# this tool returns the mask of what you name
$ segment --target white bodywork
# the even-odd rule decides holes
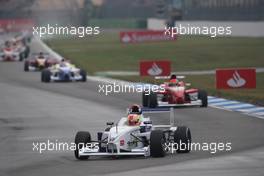
[[[104,131],[102,135],[101,141],[106,141],[100,145],[107,150],[103,151],[105,152],[100,151],[99,147],[95,148],[86,147],[79,150],[79,156],[108,156],[129,155],[133,155],[150,156],[150,146],[145,144],[141,141],[149,141],[150,137],[151,131],[157,129],[164,128],[168,130],[174,131],[178,128],[174,126],[174,113],[172,107],[170,110],[171,114],[170,125],[152,125],[150,118],[143,118],[143,120],[139,126],[128,126],[126,117],[121,118],[119,122],[114,126],[111,127],[109,131]],[[139,129],[144,129],[142,131]]]

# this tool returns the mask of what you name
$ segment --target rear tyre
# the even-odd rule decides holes
[[[25,57],[24,54],[25,53],[20,53],[19,56],[19,61],[23,61]]]
[[[50,79],[51,75],[51,72],[48,70],[43,70],[41,73],[41,80],[42,82],[46,82],[46,83],[50,82],[51,78]]]
[[[24,70],[25,72],[29,71],[29,64],[26,60],[24,63]]]
[[[26,46],[25,55],[24,54],[25,58],[28,58],[30,51],[30,47],[28,46]]]
[[[146,90],[142,92],[142,103],[143,107],[148,107],[149,101],[148,102],[149,98],[149,95],[145,94],[148,92]]]
[[[157,94],[154,92],[150,92],[150,95],[148,97],[148,104],[149,108],[156,108],[158,103],[157,102]]]
[[[166,153],[165,150],[164,146],[165,144],[165,140],[163,132],[160,130],[155,130],[151,132],[150,137],[150,155],[153,157],[164,157]]]
[[[176,128],[178,129],[174,132],[174,141],[176,145],[177,143],[177,147],[178,147],[176,151],[178,152],[176,153],[188,153],[190,152],[191,136],[191,132],[189,128],[184,126],[180,126]]]
[[[80,81],[85,82],[87,81],[87,75],[86,71],[82,70],[81,69],[80,74],[82,76],[82,80]]]
[[[207,107],[208,105],[208,103],[207,92],[203,90],[199,90],[198,93],[198,100],[199,98],[202,102],[201,108],[202,107]]]
[[[91,136],[89,132],[81,131],[77,132],[77,133],[75,137],[75,141],[76,149],[74,152],[75,156],[76,159],[81,160],[86,160],[90,157],[88,156],[79,156],[79,149],[83,148],[84,146],[85,148],[85,145],[91,142]]]

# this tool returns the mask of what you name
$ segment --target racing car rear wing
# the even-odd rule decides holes
[[[39,53],[31,53],[32,56],[39,55]],[[44,56],[49,56],[51,54],[47,53],[43,53]]]
[[[160,113],[170,113],[170,122],[169,126],[171,126],[171,127],[175,126],[175,122],[174,118],[175,118],[174,108],[172,107],[161,107],[157,108],[143,108],[142,111],[143,114]],[[164,126],[168,127],[168,125],[160,125],[158,126],[154,126],[157,127],[164,127],[162,126],[166,127]]]
[[[170,79],[170,76],[155,76],[155,80],[157,80],[168,79],[166,80]],[[177,78],[178,80],[183,79],[185,79],[185,76],[177,76]],[[185,83],[186,86],[191,86],[191,83]]]
[[[157,80],[164,79],[170,79],[170,76],[155,76],[156,81]],[[177,79],[184,79],[186,77],[184,76],[177,76]]]

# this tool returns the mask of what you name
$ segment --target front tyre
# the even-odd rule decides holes
[[[177,153],[188,153],[190,152],[191,136],[191,132],[189,128],[184,126],[179,126],[178,128],[177,126],[177,129],[174,133],[174,142],[177,146],[177,150],[176,148]]]
[[[82,77],[81,81],[84,82],[88,81],[87,80],[87,74],[85,70],[81,70],[80,73],[80,74]]]
[[[150,137],[150,155],[153,157],[164,157],[166,153],[164,146],[165,144],[165,138],[163,132],[164,131],[159,130],[155,130],[151,132]]]
[[[208,101],[207,92],[203,90],[199,90],[198,93],[198,100],[199,98],[202,102],[201,107],[207,107],[208,105]]]
[[[74,152],[75,156],[76,159],[81,160],[86,160],[90,157],[88,156],[79,156],[79,149],[83,148],[84,146],[85,148],[85,145],[91,142],[91,136],[89,132],[84,131],[81,131],[77,132],[77,133],[75,137],[75,144],[76,148]]]
[[[24,71],[27,72],[29,71],[29,63],[30,62],[26,61],[24,63]]]
[[[44,70],[42,70],[41,75],[41,80],[42,82],[46,82],[47,83],[51,81],[51,74],[50,70],[46,69]]]

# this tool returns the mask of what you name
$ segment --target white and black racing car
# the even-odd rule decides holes
[[[183,144],[187,146],[191,143],[191,132],[189,128],[184,126],[174,126],[174,111],[172,107],[169,111],[171,113],[170,118],[170,125],[153,125],[151,119],[143,117],[143,114],[135,113],[129,113],[128,117],[124,117],[120,119],[118,123],[108,122],[107,125],[108,127],[103,131],[97,133],[97,139],[95,140],[91,139],[91,134],[87,131],[80,131],[76,133],[75,139],[75,143],[76,149],[74,152],[76,158],[80,160],[84,160],[89,158],[89,156],[127,156],[164,157],[167,153],[171,152],[167,146],[172,146],[169,144],[177,144],[177,146],[182,145]],[[131,125],[130,120],[137,116],[135,115],[139,115],[141,119],[139,124],[135,125],[136,124]],[[191,151],[187,147],[182,150],[179,146],[174,152],[181,153],[187,153]]]

